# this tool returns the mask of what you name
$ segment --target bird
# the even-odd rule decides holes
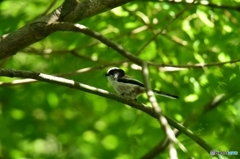
[[[146,92],[146,89],[143,83],[137,80],[132,78],[129,76],[125,74],[124,70],[121,69],[117,67],[113,67],[109,69],[105,75],[112,86],[117,93],[118,94],[123,96],[123,97],[135,100],[142,94]],[[174,99],[178,99],[179,97],[175,95],[170,94],[162,91],[156,90],[154,88],[153,92],[159,95],[170,98]]]

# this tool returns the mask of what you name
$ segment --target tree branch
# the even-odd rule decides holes
[[[85,26],[84,25],[69,23],[63,22],[59,22],[51,25],[51,27],[58,30],[67,31],[71,31],[80,32],[84,34],[94,38],[100,41],[109,47],[113,48],[115,50],[123,56],[135,63],[141,66],[142,62],[142,60],[138,58],[131,53],[125,50],[122,46],[118,45],[117,44],[113,42],[109,39],[103,36],[97,32],[93,31]]]
[[[53,76],[63,77],[67,77],[70,76],[84,73],[97,70],[105,68],[111,66],[116,66],[123,63],[123,61],[118,61],[120,62],[109,63],[93,67],[88,67],[80,69],[75,71],[64,73],[57,74],[53,74]],[[31,79],[19,79],[9,82],[0,82],[0,87],[14,86],[19,85],[26,84],[30,83],[37,82],[37,80]]]
[[[132,53],[126,50],[122,47],[109,39],[100,34],[99,33],[92,30],[83,25],[77,24],[68,23],[62,22],[59,22],[52,24],[51,27],[57,29],[55,30],[69,31],[80,32],[84,34],[92,37],[100,41],[104,44],[113,49],[120,54],[125,57],[129,60],[138,65],[141,66],[144,61],[136,56]],[[149,61],[147,61],[147,64],[157,67],[161,67],[162,68],[166,67],[181,68],[201,68],[214,66],[218,66],[230,63],[236,63],[240,62],[240,59],[230,60],[232,61],[218,62],[208,63],[192,64],[174,65],[170,65],[157,63]]]
[[[67,11],[63,11],[68,13],[62,14],[61,19],[62,22],[70,22],[74,23],[83,19],[87,18],[114,8],[125,4],[132,1],[133,0],[86,0],[78,2],[75,3],[77,4],[70,7],[69,8],[70,1],[77,1],[75,0],[65,0],[63,7],[66,8]],[[73,3],[72,3],[70,4],[75,4]],[[66,4],[68,5],[65,5]],[[67,6],[69,7],[66,7]]]
[[[190,114],[188,118],[184,121],[183,125],[186,127],[188,127],[196,121],[200,117],[206,114],[212,110],[217,108],[218,106],[236,95],[238,93],[234,93],[229,95],[222,94],[218,95],[212,99],[206,104],[205,105],[199,113],[197,113],[193,111],[192,114]],[[165,138],[165,139],[161,141],[156,145],[148,152],[141,157],[141,159],[147,159],[156,157],[156,156],[160,153],[167,147],[170,142],[169,138]],[[180,135],[182,133],[176,129],[175,134],[176,137]]]
[[[176,142],[177,140],[173,131],[169,125],[166,119],[162,113],[161,107],[159,107],[159,106],[152,90],[149,81],[149,75],[148,66],[146,62],[143,62],[142,67],[142,73],[144,81],[144,83],[146,90],[148,98],[152,106],[155,113],[156,115],[157,113],[158,118],[157,118],[160,124],[164,130],[164,132],[169,140],[170,138],[170,142],[169,144]],[[175,146],[174,148],[174,144],[173,143],[171,148],[169,148],[169,153],[170,159],[177,158],[177,152]]]
[[[6,58],[15,54],[20,50],[28,46],[45,38],[49,35],[58,30],[56,28],[52,28],[50,24],[61,21],[64,22],[77,22],[81,20],[92,16],[111,9],[119,6],[131,1],[132,0],[97,0],[91,1],[93,0],[87,0],[79,2],[74,0],[65,0],[62,6],[55,10],[51,13],[47,15],[43,16],[19,29],[11,33],[0,36],[0,59]]]
[[[48,23],[52,23],[53,21],[57,21],[59,14],[59,10],[56,10],[52,13],[42,17],[31,23],[26,25],[23,27],[9,34],[6,34],[0,37],[0,59],[2,59],[11,56],[15,54],[20,50],[34,43],[43,39],[55,31],[48,27]]]
[[[210,3],[207,1],[198,1],[200,2],[195,2],[194,5],[199,5],[207,7],[215,8],[220,9],[233,10],[240,11],[240,6],[231,6],[222,4],[220,5],[212,3]],[[185,4],[183,5],[189,4],[189,2],[181,1],[161,1],[161,2],[165,2],[175,4]],[[156,0],[152,0],[150,1],[154,1],[156,2]],[[157,1],[159,2],[158,0]]]
[[[42,16],[45,16],[54,5],[55,3],[56,5],[57,0],[53,0],[50,4],[42,14]]]
[[[0,76],[15,77],[26,78],[30,78],[45,82],[52,83],[64,86],[75,89],[82,90],[82,91],[90,93],[111,99],[128,105],[136,109],[140,110],[153,117],[157,119],[158,115],[154,112],[152,108],[145,105],[141,103],[139,103],[133,100],[127,100],[120,96],[115,94],[109,93],[109,92],[102,89],[90,86],[82,83],[76,82],[75,81],[63,78],[35,72],[29,71],[10,70],[8,69],[0,69]],[[165,116],[165,117],[170,125],[171,125],[190,138],[197,143],[209,153],[212,148],[201,138],[195,135],[193,132],[186,128],[182,125],[178,123],[174,120],[169,117]]]

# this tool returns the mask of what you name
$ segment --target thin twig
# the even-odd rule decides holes
[[[193,3],[192,3],[189,5],[188,5],[177,14],[176,15],[174,18],[169,21],[168,22],[160,31],[156,32],[154,36],[150,39],[138,50],[136,54],[138,55],[139,54],[154,40],[161,34],[163,34],[163,33],[167,28],[169,26],[175,21],[188,9],[189,9],[195,1],[195,0],[193,2]]]
[[[158,119],[161,126],[162,126],[167,137],[170,141],[169,154],[171,159],[176,158],[177,158],[177,152],[174,146],[174,143],[178,143],[177,144],[185,153],[187,153],[187,150],[183,144],[181,144],[175,136],[175,134],[173,130],[172,130],[165,117],[162,113],[161,107],[159,107],[159,106],[152,90],[149,82],[149,75],[148,66],[146,62],[143,62],[142,67],[142,72],[145,86],[148,98],[153,108],[154,112],[158,115]]]
[[[183,65],[170,65],[160,64],[152,62],[148,62],[148,64],[153,65],[151,66],[162,67],[166,67],[181,68],[201,68],[213,66],[219,66],[227,64],[231,64],[240,62],[240,59],[236,59],[232,60],[223,62],[219,62],[207,63],[189,64]]]
[[[30,54],[45,55],[53,55],[53,54],[57,55],[62,54],[62,55],[71,53],[73,55],[76,57],[86,60],[91,61],[95,63],[97,62],[102,63],[104,63],[109,62],[104,60],[98,59],[95,60],[88,56],[81,54],[78,53],[77,49],[67,50],[54,50],[49,48],[45,49],[38,49],[33,47],[29,47],[25,49],[21,52]]]
[[[231,98],[233,98],[237,93],[235,92],[230,95],[226,96],[225,94],[217,95],[217,96],[213,98],[201,109],[199,113],[197,113],[193,111],[191,115],[189,115],[188,120],[187,118],[183,124],[186,127],[188,127],[195,122],[200,117],[206,114],[212,110],[217,108],[219,105],[228,100]],[[168,138],[166,138],[160,142],[149,151],[143,156],[142,155],[141,159],[146,159],[153,158],[155,157],[165,149],[168,145],[170,141]],[[176,137],[180,135],[182,133],[176,129],[175,134]]]
[[[224,4],[218,5],[219,4],[210,3],[207,1],[209,3],[205,3],[207,2],[205,1],[200,2],[202,1],[198,2],[195,2],[194,5],[199,5],[207,7],[215,8],[220,9],[233,10],[240,11],[240,6],[236,6],[222,5]],[[155,0],[151,0],[149,1],[154,1],[163,2],[175,4],[189,4],[189,2],[181,1],[161,1]]]
[[[53,0],[50,4],[42,14],[41,16],[45,16],[49,11],[55,4],[57,1],[58,0]]]
[[[146,62],[143,62],[142,67],[142,73],[144,81],[144,83],[146,90],[148,98],[152,106],[154,111],[158,116],[158,120],[163,129],[165,134],[170,140],[170,142],[176,142],[176,138],[174,133],[170,126],[169,125],[165,117],[163,116],[161,108],[158,104],[150,85],[149,80],[149,75],[148,66]],[[171,147],[171,152],[169,148],[169,155],[171,159],[173,159],[177,158],[177,152],[173,144]]]
[[[221,4],[222,5],[211,3],[208,1],[204,0],[200,1],[202,0],[198,1],[195,1],[194,5],[198,6],[196,5],[198,5],[207,7],[220,9],[233,10],[240,11],[240,6],[233,6]],[[176,5],[181,4],[186,5],[191,3],[193,2],[184,1],[168,0],[169,1],[161,0],[163,1],[157,0],[148,0],[147,2],[151,1],[152,2],[161,2],[165,3],[178,4]],[[142,2],[146,0],[137,0]]]
[[[79,24],[66,23],[62,22],[58,22],[58,23],[51,24],[51,28],[52,27],[59,30],[67,31],[71,31],[80,32],[95,38],[97,39],[108,46],[109,47],[113,49],[131,61],[140,66],[142,65],[143,60],[137,57],[133,54],[122,47],[116,44],[107,38],[96,32],[95,32],[84,26]],[[155,63],[156,62],[147,61],[148,64],[159,68],[169,67],[176,68],[201,68],[213,66],[217,66],[226,64],[231,63],[235,63],[240,62],[240,59],[236,59],[234,60],[222,62],[204,63],[195,64],[175,65],[171,65]]]
[[[121,46],[116,44],[110,40],[103,36],[97,32],[95,32],[84,26],[79,24],[75,24],[62,22],[55,22],[57,23],[50,24],[52,28],[59,30],[66,31],[71,31],[80,32],[92,37],[93,37],[98,40],[105,44],[109,47],[114,49],[115,50],[123,56],[135,63],[141,66],[142,60],[138,58],[131,53],[127,51]]]

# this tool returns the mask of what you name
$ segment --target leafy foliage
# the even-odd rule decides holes
[[[189,129],[202,138],[217,151],[240,151],[239,124],[240,103],[239,66],[238,62],[240,49],[239,32],[240,15],[237,0],[209,1],[220,6],[216,7],[211,5],[191,4],[180,2],[157,1],[147,2],[143,1],[133,2],[81,21],[80,23],[110,39],[141,59],[172,67],[162,67],[150,66],[151,86],[180,96],[179,101],[157,96],[159,104],[166,115],[180,122],[187,121]],[[47,83],[38,82],[13,86],[5,86],[0,89],[0,158],[11,158],[15,159],[22,158],[87,158],[91,159],[100,158],[108,158],[123,159],[140,158],[164,138],[164,134],[159,127],[159,123],[154,119],[140,111],[111,100],[84,92]],[[50,74],[65,74],[66,78],[71,79],[113,92],[104,75],[109,66],[119,66],[134,77],[141,80],[141,74],[137,66],[111,48],[93,38],[80,33],[72,32],[56,32],[43,40],[22,50],[17,54],[1,62],[1,67],[22,70],[28,70]],[[51,2],[43,0],[41,1],[0,1],[0,34],[10,33],[34,20],[46,11]],[[180,135],[179,139],[188,150],[190,156],[197,158],[210,158],[211,156],[193,141],[184,135]],[[150,39],[160,32],[163,27],[165,29],[142,50],[139,51]],[[100,68],[99,65],[104,67],[100,69],[95,69],[79,73],[74,71],[86,68]],[[138,99],[141,103],[149,103],[145,94]],[[17,80],[4,77],[0,77],[1,82],[9,82]],[[167,158],[169,154],[165,150],[157,158]],[[217,105],[214,99],[223,94],[225,95]],[[183,153],[178,149],[179,158],[186,158],[187,154]],[[62,3],[57,1],[50,10],[57,8]],[[197,68],[195,64],[211,64]],[[224,65],[220,62],[234,61]],[[225,6],[232,6],[231,10]]]

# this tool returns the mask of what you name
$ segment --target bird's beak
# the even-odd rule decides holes
[[[108,72],[107,74],[106,72],[105,76],[109,76]]]

